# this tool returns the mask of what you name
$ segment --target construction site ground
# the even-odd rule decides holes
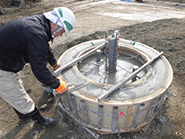
[[[124,133],[119,136],[115,135],[103,135],[99,138],[105,139],[116,138],[120,137],[125,138],[155,139],[178,138],[180,139],[185,138],[185,5],[183,4],[172,2],[147,1],[141,2],[131,2],[115,0],[44,0],[32,2],[27,0],[27,9],[19,9],[16,7],[7,7],[8,0],[6,0],[1,4],[5,13],[6,14],[0,15],[0,26],[14,19],[29,15],[40,14],[51,10],[55,7],[61,6],[68,7],[74,11],[76,18],[76,24],[73,30],[68,33],[68,37],[63,36],[55,39],[51,46],[57,59],[69,48],[80,43],[91,40],[104,38],[105,31],[117,29],[120,31],[120,38],[131,40],[145,44],[154,48],[160,52],[163,51],[165,56],[171,64],[174,72],[174,77],[170,91],[173,91],[175,96],[171,96],[163,114],[165,119],[162,123],[158,121],[154,121],[146,133]],[[46,128],[36,124],[31,120],[26,120],[19,125],[18,122],[19,120],[12,107],[1,98],[0,99],[0,138],[7,139],[55,139],[59,138],[68,139],[80,139],[93,138],[92,136],[57,106],[59,100],[55,98],[52,102],[48,102],[48,99],[54,97],[46,93],[40,83],[35,77],[32,72],[28,63],[23,70],[19,73],[24,83],[25,88],[38,107],[42,106],[43,104],[47,104],[47,109],[41,111],[42,115],[54,118],[56,122],[54,126]],[[52,68],[48,64],[48,68],[53,72]]]

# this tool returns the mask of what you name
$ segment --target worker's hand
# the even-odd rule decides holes
[[[57,63],[53,66],[51,67],[55,70],[60,67],[59,63]]]
[[[65,83],[64,82],[60,82],[60,84],[58,88],[56,89],[55,89],[57,93],[62,94],[63,94],[67,91],[67,87]]]

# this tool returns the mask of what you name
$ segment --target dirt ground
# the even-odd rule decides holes
[[[102,16],[92,13],[98,11],[98,12],[107,11],[114,6],[118,6],[115,3],[107,4],[107,8],[103,3],[99,5],[88,5],[93,2],[101,2],[101,0],[51,0],[53,1],[43,0],[40,2],[37,1],[34,3],[30,1],[27,3],[28,9],[16,9],[15,7],[9,8],[6,7],[6,0],[2,3],[5,13],[4,15],[0,15],[0,26],[11,20],[29,15],[38,14],[42,14],[46,11],[48,11],[59,5],[71,8],[74,12],[77,19],[77,22],[73,30],[70,32],[68,37],[57,38],[51,45],[57,59],[59,58],[61,54],[69,48],[75,45],[85,41],[103,38],[106,31],[110,30],[119,29],[121,35],[120,37],[125,39],[132,40],[151,46],[159,51],[163,51],[165,56],[171,64],[174,72],[174,79],[171,88],[176,96],[171,96],[166,109],[166,113],[173,128],[172,134],[177,138],[185,138],[185,61],[185,18],[177,18],[161,19],[149,22],[142,20],[128,20],[117,18]],[[33,121],[27,120],[19,126],[16,126],[19,120],[12,107],[0,98],[0,138],[7,139],[17,139],[24,138],[22,139],[53,138],[64,138],[66,139],[71,138],[64,133],[57,134],[59,129],[55,126],[47,130],[33,123]],[[53,96],[46,93],[38,80],[34,76],[30,69],[30,65],[26,65],[24,69],[20,74],[23,80],[25,88],[38,107],[42,106],[43,104],[47,104],[49,108],[40,112],[45,116],[56,118],[56,122],[60,122],[61,116],[64,121],[68,120],[68,122],[63,123],[64,129],[61,131],[65,132],[65,124],[74,124],[71,119],[65,118],[65,114],[61,115],[57,115],[58,108],[57,105],[58,99],[56,99],[50,103],[46,101]],[[175,11],[179,13],[185,12],[185,6],[182,4],[158,2],[146,2],[142,3],[138,3],[130,5],[126,3],[125,9],[129,7],[145,10],[154,10],[158,11],[163,10],[167,13],[170,11]],[[90,138],[84,136],[79,133],[79,136],[71,137],[74,138]],[[114,8],[115,11],[123,12],[124,9]],[[49,138],[44,134],[48,134],[52,134]],[[156,138],[166,138],[162,136],[160,137],[153,137]],[[47,67],[53,72],[50,66]],[[72,133],[72,129],[68,134]]]

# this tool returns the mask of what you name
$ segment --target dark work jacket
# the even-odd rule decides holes
[[[47,63],[48,63],[52,66],[56,64],[56,61],[51,50],[48,43],[52,38],[51,36],[50,23],[43,15],[36,15],[32,16],[29,16],[11,21],[0,27],[0,69],[8,71],[15,72],[15,73],[19,71],[24,67],[25,63],[29,62],[32,70],[37,79],[44,84],[51,87],[55,89],[58,88],[59,84],[59,80],[55,78],[52,74],[46,67]]]

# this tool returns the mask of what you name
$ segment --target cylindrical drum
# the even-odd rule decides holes
[[[132,79],[125,84],[120,88],[112,93],[101,102],[98,101],[98,97],[128,77],[132,74],[133,66],[141,67],[145,63],[157,56],[159,52],[149,46],[136,42],[132,45],[130,40],[120,39],[118,44],[119,46],[117,52],[120,55],[117,57],[116,72],[107,72],[105,67],[104,54],[101,54],[101,58],[100,62],[96,62],[96,51],[72,67],[65,70],[60,74],[59,78],[64,81],[73,85],[73,91],[66,94],[61,97],[61,103],[65,109],[73,118],[86,127],[93,129],[101,133],[107,133],[130,132],[138,131],[142,128],[147,127],[153,119],[161,110],[173,78],[173,73],[171,65],[163,55],[158,59],[149,65],[137,75],[138,79],[133,82]],[[71,48],[62,54],[59,60],[61,67],[85,54],[94,48],[105,42],[105,39],[95,40],[82,43]],[[91,45],[93,41],[94,46]],[[102,53],[104,50],[102,47]]]

